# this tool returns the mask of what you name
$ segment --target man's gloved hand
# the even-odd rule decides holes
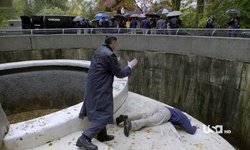
[[[133,59],[132,61],[128,62],[128,66],[130,66],[132,68],[137,65],[138,61],[137,59]]]

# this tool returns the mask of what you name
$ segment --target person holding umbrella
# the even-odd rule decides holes
[[[169,20],[169,26],[171,30],[170,29],[169,34],[172,34],[170,35],[176,34],[177,29],[176,31],[177,28],[181,28],[181,19],[180,21],[179,16],[170,16],[169,18],[170,22]]]
[[[80,16],[76,16],[73,20],[75,23],[76,21],[75,28],[82,28],[83,24],[83,22],[84,18]],[[81,30],[77,30],[77,34],[81,34]]]
[[[89,23],[87,19],[84,19],[83,22],[82,26],[84,29],[84,34],[87,34],[88,33]]]
[[[96,150],[99,148],[91,142],[91,139],[97,136],[97,140],[101,142],[113,140],[115,136],[111,135],[108,135],[106,128],[107,124],[114,124],[113,111],[113,86],[114,76],[119,78],[123,78],[128,76],[132,73],[132,68],[137,65],[137,59],[133,59],[132,61],[128,61],[128,65],[122,69],[118,62],[119,59],[114,52],[117,47],[117,38],[114,36],[107,36],[105,39],[105,43],[96,50],[91,59],[91,64],[89,69],[87,78],[85,91],[84,100],[81,110],[79,114],[79,118],[83,118],[87,116],[92,125],[85,130],[84,130],[82,134],[78,139],[76,143],[76,147],[84,148],[88,150]]]
[[[143,34],[147,34],[148,29],[152,28],[151,27],[151,26],[150,22],[147,17],[144,17],[144,18],[141,23],[141,27],[143,31]]]
[[[169,13],[168,12],[167,16],[169,20],[169,24],[171,31],[170,29],[169,34],[176,34],[174,33],[178,30],[174,30],[177,28],[181,28],[181,21],[179,16],[183,14],[182,12],[178,11],[173,11]]]
[[[108,23],[106,19],[104,18],[106,17],[104,17],[100,19],[99,22],[99,27],[102,28],[107,28],[108,27]]]
[[[131,21],[130,22],[131,34],[136,34],[137,23],[136,18],[133,17]]]
[[[231,15],[231,17],[227,22],[227,23],[229,27],[229,29],[233,29],[234,30],[230,30],[229,33],[229,37],[235,37],[237,35],[237,31],[234,29],[239,29],[240,27],[240,18],[238,16],[240,13],[241,12],[235,9],[230,9],[226,12]]]
[[[164,34],[164,30],[161,30],[166,28],[166,21],[162,19],[164,18],[161,17],[160,18],[156,23],[157,29],[160,31],[157,33],[162,34]]]

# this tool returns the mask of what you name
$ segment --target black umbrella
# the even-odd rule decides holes
[[[240,11],[236,9],[230,9],[226,11],[226,13],[231,14],[235,14],[239,15],[240,13]]]
[[[125,16],[120,14],[117,14],[113,16],[115,19],[120,20],[126,19],[126,17]]]
[[[146,14],[145,15],[145,16],[150,17],[160,17],[160,15],[156,13],[148,13]]]

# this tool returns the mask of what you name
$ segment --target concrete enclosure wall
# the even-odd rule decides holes
[[[74,66],[67,64],[67,60],[63,60],[59,63],[53,63],[45,62],[44,64],[40,64],[41,62],[37,64],[33,62],[12,63],[8,65],[0,64],[0,93],[1,97],[0,101],[5,111],[6,115],[10,115],[22,112],[41,109],[60,109],[68,107],[76,104],[82,102],[84,93],[84,87],[88,69],[80,66]],[[26,65],[30,63],[30,66]],[[19,68],[12,68],[17,67]]]
[[[231,130],[230,134],[226,133],[222,134],[227,140],[243,149],[250,147],[250,114],[250,63],[250,39],[211,37],[164,36],[158,35],[118,35],[119,45],[117,53],[122,58],[121,63],[126,66],[126,61],[134,58],[138,58],[139,62],[129,80],[129,90],[155,99],[181,109],[208,125],[223,125],[224,130]],[[0,63],[29,60],[50,59],[84,59],[89,60],[95,49],[103,42],[105,35],[35,35],[37,36],[4,37],[0,37]]]
[[[118,49],[125,50],[132,50],[139,51],[143,50],[165,52],[171,54],[194,55],[199,56],[210,57],[225,60],[245,62],[250,62],[250,39],[242,38],[213,37],[204,37],[178,36],[144,35],[117,35],[119,41],[119,45]],[[103,42],[106,35],[39,35],[33,36],[14,36],[0,37],[0,45],[1,43],[0,52],[0,63],[14,61],[32,59],[44,59],[52,57],[67,57],[60,51],[54,51],[59,49],[62,50],[68,49],[67,50],[80,50],[80,48],[89,49],[94,49],[98,47]],[[43,51],[41,54],[26,52],[23,50],[51,50],[49,51]],[[71,58],[72,57],[81,59],[81,55],[77,55],[72,54]],[[77,52],[81,54],[81,51]]]

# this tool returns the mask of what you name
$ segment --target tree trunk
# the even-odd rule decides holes
[[[180,8],[181,0],[171,0],[172,2],[172,10],[180,10]]]
[[[23,0],[25,4],[23,12],[23,14],[28,16],[32,15],[32,5],[31,1],[27,0]]]
[[[199,23],[200,18],[202,18],[204,10],[204,0],[197,0],[196,16],[195,22],[195,26],[197,27]]]

